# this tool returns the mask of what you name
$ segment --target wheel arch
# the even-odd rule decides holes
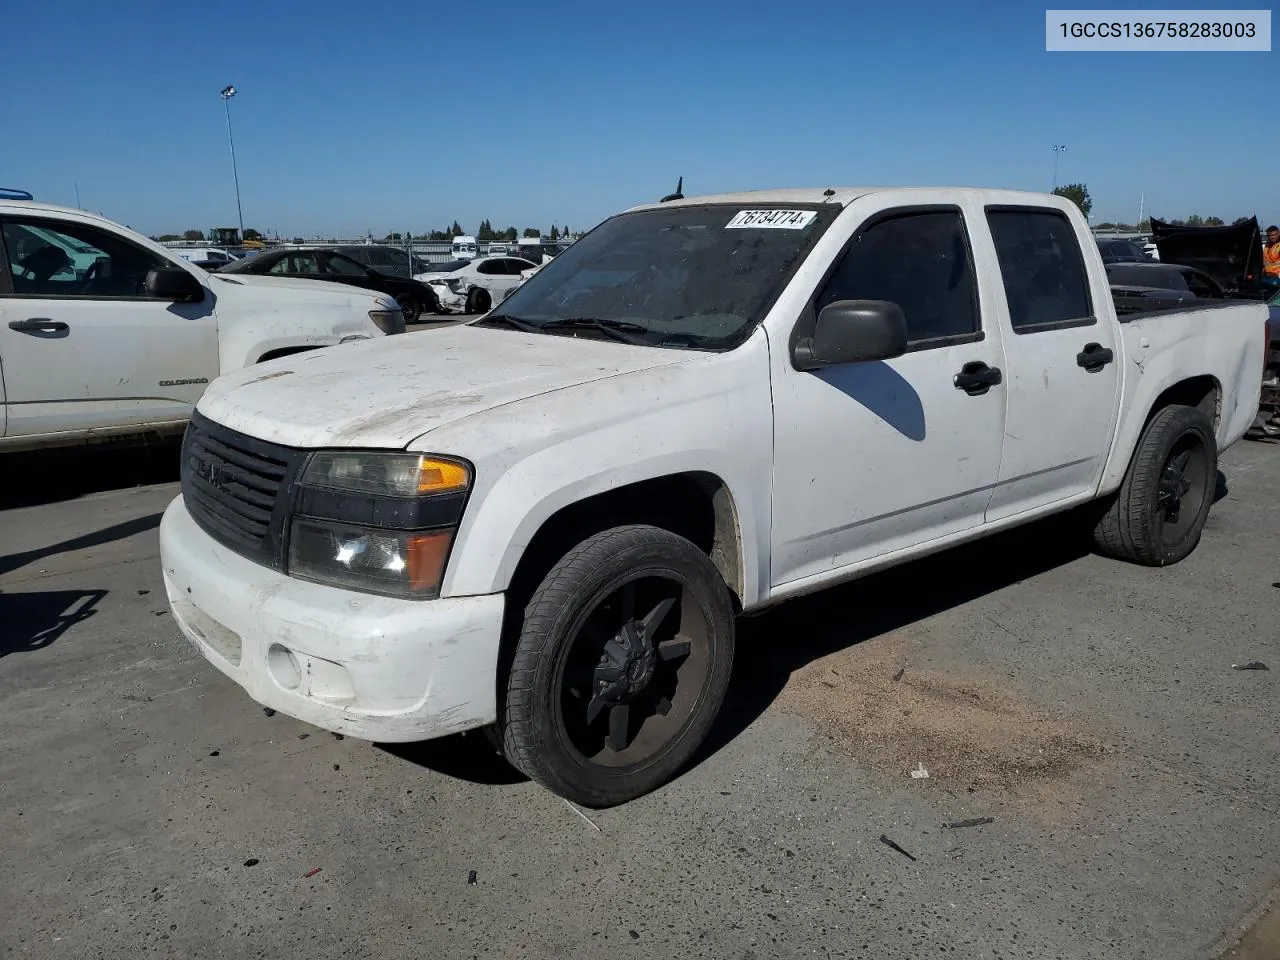
[[[1108,493],[1119,487],[1139,446],[1141,439],[1152,420],[1162,410],[1179,404],[1198,409],[1208,417],[1221,447],[1224,429],[1223,390],[1221,381],[1213,374],[1202,373],[1171,379],[1153,389],[1155,395],[1146,403],[1141,402],[1141,394],[1134,396],[1130,409],[1131,414],[1121,422],[1100,489],[1100,493]],[[1141,420],[1137,415],[1141,409]]]
[[[583,539],[610,528],[631,524],[643,524],[661,528],[690,540],[711,559],[740,609],[746,582],[743,560],[743,542],[738,508],[727,483],[715,473],[704,471],[686,471],[651,477],[588,495],[557,509],[544,519],[521,553],[506,588],[516,603],[508,604],[509,609],[518,605],[520,597],[527,596],[556,561]]]

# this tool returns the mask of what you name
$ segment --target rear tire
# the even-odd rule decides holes
[[[487,313],[491,309],[492,303],[491,298],[488,292],[480,288],[473,288],[467,296],[466,311],[469,314],[482,314]]]
[[[590,537],[566,554],[543,579],[526,607],[499,714],[504,754],[516,768],[554,793],[588,807],[606,807],[632,800],[664,784],[687,763],[709,732],[728,688],[734,650],[734,618],[729,592],[709,558],[688,540],[654,526],[621,526]]]
[[[1197,408],[1173,404],[1158,411],[1144,431],[1122,483],[1094,530],[1094,541],[1099,553],[1147,566],[1163,566],[1181,561],[1196,548],[1205,525],[1217,482],[1217,452],[1213,426],[1208,417]]]

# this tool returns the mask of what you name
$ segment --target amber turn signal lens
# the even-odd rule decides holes
[[[410,590],[415,593],[438,591],[443,577],[444,569],[451,543],[453,530],[406,535],[404,541],[407,557],[407,571]]]
[[[421,494],[442,493],[465,490],[470,484],[470,472],[466,466],[457,462],[422,457],[419,464],[417,492]]]

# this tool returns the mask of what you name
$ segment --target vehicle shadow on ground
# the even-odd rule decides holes
[[[36,651],[49,646],[71,627],[95,615],[97,607],[108,592],[104,590],[74,590],[22,593],[0,593],[0,623],[5,624],[0,634],[0,658],[11,654]]]
[[[481,785],[508,785],[526,781],[526,777],[509,764],[480,730],[427,741],[408,743],[378,744],[379,748],[396,757],[452,778]]]
[[[33,562],[59,554],[80,550],[127,538],[135,534],[155,529],[159,526],[162,517],[162,513],[154,513],[143,517],[113,525],[98,531],[35,550],[0,557],[0,576]]]
[[[62,502],[93,493],[178,481],[181,441],[176,438],[169,440],[158,440],[146,446],[100,446],[5,454],[4,470],[0,478],[0,510]]]
[[[1005,532],[784,604],[761,615],[739,620],[735,666],[729,693],[719,718],[691,766],[696,765],[734,740],[762,715],[784,689],[792,673],[816,660],[918,622],[1082,558],[1091,552],[1088,519],[1073,512]]]

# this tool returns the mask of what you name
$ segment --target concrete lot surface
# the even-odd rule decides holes
[[[1222,954],[1262,915],[1280,871],[1280,445],[1241,443],[1224,457],[1225,486],[1200,549],[1179,566],[1149,571],[1084,553],[1069,521],[1037,525],[745,619],[730,704],[700,762],[665,789],[625,807],[583,815],[512,773],[477,735],[391,749],[333,736],[257,707],[183,642],[165,609],[155,526],[176,489],[175,449],[5,459],[0,527],[0,957],[357,957],[912,958],[1194,958]],[[1275,957],[1276,923],[1263,920],[1239,956]],[[981,816],[993,823],[950,829],[942,824]],[[1231,669],[1258,659],[1271,671]]]

